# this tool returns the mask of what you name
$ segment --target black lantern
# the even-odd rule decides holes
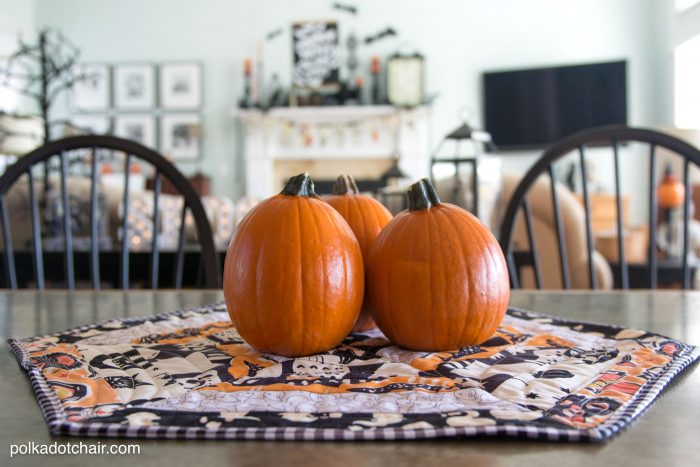
[[[464,123],[446,135],[433,152],[431,159],[430,174],[434,185],[445,198],[444,190],[440,187],[441,181],[436,175],[436,166],[443,164],[451,165],[454,171],[453,186],[445,201],[462,206],[470,210],[478,218],[480,214],[480,188],[479,171],[484,159],[482,155],[486,153],[494,153],[498,151],[489,133],[485,131],[473,128],[467,121],[468,112],[464,119]],[[471,183],[470,191],[472,197],[466,196],[464,200],[460,200],[460,193],[465,192],[464,183],[460,177],[460,169],[465,165],[470,167]],[[500,161],[493,160],[499,164],[498,172],[500,178]]]
[[[393,213],[394,215],[407,207],[406,187],[410,183],[411,179],[400,167],[399,162],[399,158],[395,157],[392,164],[380,177],[382,188],[377,193],[379,201]]]

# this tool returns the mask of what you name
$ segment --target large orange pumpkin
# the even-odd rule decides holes
[[[380,203],[372,197],[360,194],[353,177],[349,175],[340,175],[333,187],[333,195],[327,199],[328,203],[336,209],[347,222],[354,233],[359,243],[365,263],[371,247],[384,226],[392,219],[391,213]],[[367,300],[365,300],[359,317],[352,330],[354,332],[362,332],[376,327],[367,306]]]
[[[425,351],[442,351],[481,343],[493,334],[502,320],[509,302],[509,281],[505,261],[497,241],[487,228],[474,216],[457,206],[440,203],[434,189],[426,178],[409,187],[409,209],[398,214],[383,230],[373,245],[366,266],[367,295],[375,321],[384,334],[395,343],[410,349]]]
[[[250,211],[240,223],[229,246],[224,267],[224,295],[230,317],[244,340],[259,351],[287,356],[304,356],[329,350],[339,344],[352,328],[359,314],[364,292],[364,268],[360,247],[352,231],[340,215],[313,192],[313,183],[307,173],[292,178],[281,193],[265,200]]]

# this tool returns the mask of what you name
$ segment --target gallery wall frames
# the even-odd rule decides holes
[[[202,67],[200,63],[184,62],[162,63],[159,68],[160,94],[160,105],[163,109],[174,110],[189,110],[201,108],[202,102]]]
[[[160,149],[163,155],[176,161],[189,160],[198,160],[201,154],[202,144],[202,119],[200,114],[196,113],[174,113],[162,115],[160,121]]]
[[[154,150],[158,148],[155,116],[149,113],[143,114],[125,114],[116,116],[114,126],[114,135],[135,141]]]
[[[114,66],[113,86],[115,107],[120,110],[149,110],[156,107],[156,74],[154,65],[147,63],[129,63],[127,64],[119,64]]]
[[[70,120],[70,123],[72,127],[70,130],[71,134],[83,134],[87,133],[92,134],[108,134],[112,133],[112,120],[106,115],[101,115],[83,114],[81,115],[73,115]]]
[[[75,72],[92,77],[75,86],[71,94],[72,112],[67,130],[67,134],[109,134],[133,140],[158,151],[176,161],[194,161],[202,156],[202,121],[201,110],[203,103],[203,65],[195,61],[181,61],[160,63],[146,62],[100,63],[88,63],[77,65]]]
[[[77,65],[73,70],[74,75],[83,77],[75,83],[70,94],[71,98],[71,106],[74,111],[81,112],[96,112],[105,111],[109,109],[111,105],[111,74],[110,65],[103,63],[86,63]]]

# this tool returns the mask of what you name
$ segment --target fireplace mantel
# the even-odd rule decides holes
[[[397,157],[403,171],[413,179],[427,176],[429,167],[428,125],[430,116],[430,107],[424,106],[408,109],[385,106],[324,106],[320,107],[302,107],[276,108],[265,111],[254,109],[237,109],[231,113],[241,122],[244,138],[244,156],[246,175],[246,194],[251,197],[262,199],[280,191],[282,180],[278,168],[282,165],[310,171],[312,175],[326,161],[336,167],[343,164],[358,169],[359,164],[388,163]]]

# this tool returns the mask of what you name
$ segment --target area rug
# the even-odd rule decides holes
[[[342,344],[329,352],[304,358],[288,358],[256,352],[242,340],[230,322],[223,303],[140,318],[113,320],[41,337],[8,341],[23,368],[27,371],[52,435],[197,439],[330,440],[384,440],[447,437],[499,436],[565,441],[604,441],[617,433],[645,410],[674,376],[700,356],[698,348],[652,333],[613,326],[572,321],[518,309],[510,309],[497,333],[481,345],[440,353],[412,352],[393,345],[378,331],[350,334]]]

